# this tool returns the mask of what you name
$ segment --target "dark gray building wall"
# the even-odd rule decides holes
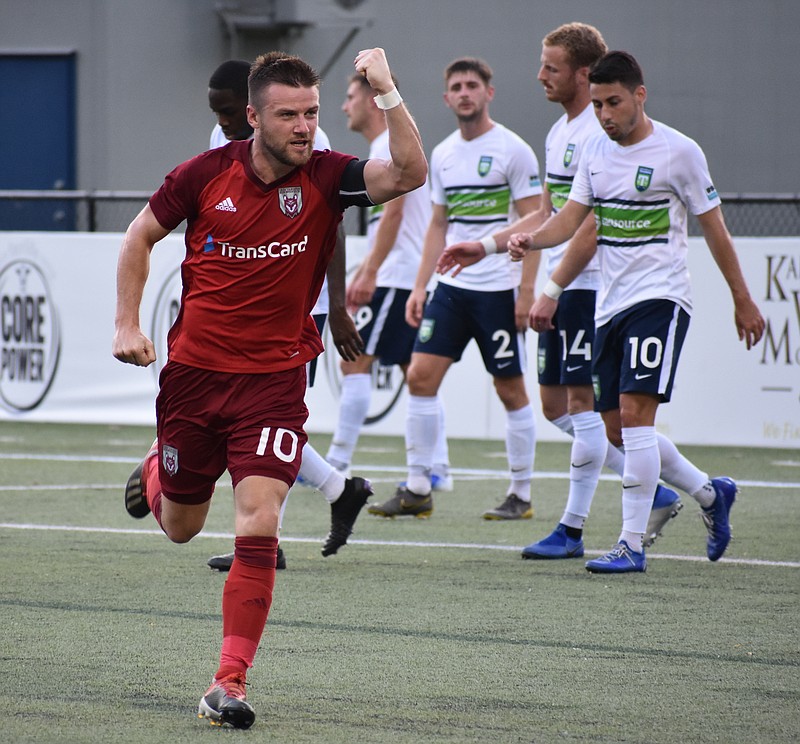
[[[562,0],[555,2],[504,0],[475,5],[459,0],[367,0],[351,13],[372,19],[341,49],[355,23],[325,21],[325,16],[344,15],[333,0],[296,0],[294,8],[319,14],[320,24],[280,36],[250,31],[230,35],[221,20],[216,0],[0,0],[0,53],[72,48],[78,52],[79,187],[89,189],[154,189],[172,166],[205,148],[214,119],[207,107],[206,86],[211,69],[230,56],[248,57],[275,47],[298,53],[319,69],[331,64],[322,89],[322,123],[337,149],[361,155],[367,153],[364,139],[347,131],[340,106],[355,53],[366,46],[384,46],[406,99],[417,120],[428,151],[454,128],[454,117],[442,104],[443,68],[458,55],[482,55],[494,69],[497,91],[491,115],[528,140],[542,160],[544,137],[561,108],[546,101],[536,80],[542,35],[563,22],[580,20],[600,27],[610,47],[630,50],[642,64],[649,93],[647,113],[695,138],[704,147],[718,189],[723,192],[798,192],[800,168],[800,66],[791,46],[800,24],[800,4],[795,0],[669,0]],[[248,2],[249,9],[272,10],[271,2]],[[34,136],[37,123],[25,122]]]

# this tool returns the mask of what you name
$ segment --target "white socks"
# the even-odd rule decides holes
[[[658,445],[660,454],[663,479],[670,485],[674,485],[688,493],[704,508],[709,507],[714,500],[715,493],[711,485],[707,474],[701,471],[678,451],[675,445],[665,436],[658,434]]]
[[[310,444],[306,443],[303,449],[302,458],[299,474],[307,484],[322,492],[329,504],[335,502],[343,491],[345,484],[345,475],[335,468],[316,451]],[[288,501],[288,497],[284,502],[283,509]]]
[[[440,403],[437,396],[421,396],[409,395],[406,425],[406,444],[408,471],[407,488],[415,494],[426,495],[430,493],[431,487],[430,482],[433,454],[439,434],[440,410]]]
[[[371,398],[372,386],[372,378],[370,374],[361,373],[347,375],[343,377],[337,425],[328,451],[326,459],[335,464],[338,469],[346,469],[351,464],[353,455],[363,423],[368,413]]]
[[[622,481],[623,485],[622,506],[623,522],[620,540],[625,540],[631,549],[637,552],[643,552],[643,537],[646,530],[661,467],[656,431],[654,426],[629,427],[621,429],[625,452],[625,467]]]
[[[587,517],[609,446],[602,417],[597,412],[583,412],[571,416],[574,438],[571,450],[569,495],[561,522],[567,526],[582,529],[583,523]]]
[[[522,501],[531,502],[531,481],[533,474],[536,438],[535,425],[535,418],[532,406],[529,404],[515,411],[506,411],[507,420],[506,433],[506,447],[508,460],[511,473],[511,481],[507,494],[515,493]]]

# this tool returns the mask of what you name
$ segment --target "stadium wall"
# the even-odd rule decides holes
[[[181,300],[178,268],[184,252],[181,235],[169,235],[154,252],[141,310],[142,329],[155,341],[159,362],[146,370],[117,362],[111,355],[115,298],[115,266],[122,235],[113,233],[68,233],[0,232],[0,420],[153,425],[158,372],[166,357],[165,338]],[[744,273],[768,324],[765,340],[748,353],[736,336],[730,295],[702,239],[690,239],[690,269],[693,279],[695,310],[677,376],[673,402],[660,407],[656,426],[677,443],[757,447],[800,447],[800,239],[796,238],[741,238],[736,240]],[[461,362],[450,370],[442,389],[449,437],[502,440],[506,418],[477,352],[472,344]],[[403,435],[406,394],[398,368],[377,368],[373,375],[374,394],[366,433]],[[321,356],[316,383],[307,396],[310,413],[308,428],[310,432],[331,432],[336,422],[339,388],[337,356],[326,352]],[[537,416],[538,437],[543,441],[560,440],[565,437],[542,417],[535,374],[528,374],[529,391]],[[348,258],[351,268],[364,253],[364,238],[348,238]],[[528,359],[535,365],[535,333],[527,333]],[[104,277],[99,283],[88,279],[88,274]]]
[[[794,0],[728,0],[722,4],[692,0],[558,0],[499,0],[489,3],[465,3],[461,0],[365,0],[346,13],[335,0],[230,0],[1,0],[0,5],[0,54],[74,50],[77,56],[78,189],[154,190],[171,167],[206,148],[213,120],[206,97],[208,76],[218,63],[231,56],[248,58],[274,47],[301,54],[324,73],[321,120],[336,149],[364,156],[367,150],[363,137],[348,131],[340,107],[355,53],[363,47],[384,46],[419,126],[428,151],[454,128],[454,117],[442,104],[442,70],[455,56],[483,55],[494,68],[497,91],[492,116],[527,139],[543,161],[544,138],[561,109],[547,102],[535,78],[543,34],[561,23],[578,20],[598,25],[610,47],[631,50],[642,63],[649,94],[648,113],[695,138],[704,146],[719,193],[796,193],[800,156],[800,140],[792,129],[800,118],[800,66],[796,61],[796,32],[800,25],[800,3]],[[272,34],[267,28],[230,30],[218,9],[228,7],[267,17],[277,5],[317,20]],[[18,107],[18,120],[34,147],[38,126],[25,118],[26,101],[2,103]]]

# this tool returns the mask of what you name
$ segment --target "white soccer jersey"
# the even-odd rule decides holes
[[[695,215],[702,214],[721,204],[708,171],[705,156],[696,142],[668,126],[652,120],[653,134],[635,145],[622,147],[603,134],[588,142],[570,193],[570,199],[594,208],[597,225],[602,285],[598,294],[595,320],[599,327],[619,312],[645,300],[666,299],[674,301],[690,314],[692,309],[690,280],[687,264],[687,207]]]
[[[595,114],[593,106],[589,104],[579,115],[568,121],[567,114],[563,114],[550,130],[546,139],[546,167],[545,186],[549,192],[553,213],[557,213],[566,202],[587,141],[603,131]],[[598,290],[600,286],[599,260],[596,255],[577,278],[570,284],[567,289]],[[544,251],[544,274],[549,278],[563,257],[569,243],[567,242]]]
[[[378,270],[377,279],[377,286],[405,289],[413,289],[420,262],[425,235],[431,215],[430,190],[427,183],[403,197],[403,215],[395,244]],[[390,159],[388,128],[371,142],[369,158]],[[384,211],[384,204],[370,206],[367,233],[367,242],[370,249],[373,247],[379,221]]]
[[[446,245],[468,240],[478,240],[505,227],[518,217],[513,202],[542,193],[542,189],[537,158],[530,146],[517,135],[502,125],[495,123],[490,131],[472,140],[465,140],[458,129],[433,149],[430,163],[431,183],[431,198],[434,204],[446,206],[448,218]],[[521,276],[521,264],[510,261],[508,255],[504,253],[491,255],[464,269],[455,278],[448,274],[438,278],[440,282],[473,290],[494,291],[518,288]]]

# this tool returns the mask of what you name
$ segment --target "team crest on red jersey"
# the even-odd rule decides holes
[[[279,188],[278,192],[279,198],[279,206],[284,215],[290,218],[295,218],[300,214],[303,205],[302,192],[301,186],[289,187]]]

